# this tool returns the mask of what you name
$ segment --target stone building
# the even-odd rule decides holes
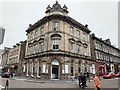
[[[15,43],[17,44],[12,46],[14,47],[9,50],[7,65],[8,69],[8,72],[13,72],[17,75],[21,75],[23,72],[22,63],[24,60],[25,55],[26,41],[22,41],[19,43]]]
[[[1,65],[3,68],[5,73],[6,72],[9,70],[7,70],[7,66],[8,56],[10,48],[8,47],[4,47],[3,52],[1,55]]]
[[[46,9],[46,16],[34,24],[30,24],[27,30],[26,29],[27,35],[27,40],[25,57],[25,61],[23,65],[25,71],[25,75],[31,77],[35,78],[48,79],[71,79],[71,76],[73,76],[77,77],[78,73],[81,72],[90,71],[90,67],[92,66],[91,57],[90,44],[89,33],[91,32],[88,27],[88,25],[83,25],[75,20],[68,16],[68,11],[66,5],[65,5],[62,7],[56,0],[56,2],[51,8],[49,4],[47,8]]]
[[[1,66],[2,57],[3,49],[0,49],[0,68]]]
[[[91,49],[91,56],[92,58],[95,62],[95,66],[96,70],[99,75],[102,75],[106,72],[118,72],[120,68],[120,49],[116,48],[115,46],[111,45],[110,39],[102,40],[102,38],[98,38],[93,34],[90,35]]]

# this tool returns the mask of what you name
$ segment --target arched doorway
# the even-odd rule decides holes
[[[59,79],[59,70],[60,72],[59,67],[59,62],[56,58],[55,60],[52,60],[51,65],[51,79]]]

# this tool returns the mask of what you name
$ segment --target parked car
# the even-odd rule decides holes
[[[120,73],[119,71],[116,75],[115,73],[115,77],[120,77]]]
[[[110,77],[113,78],[115,77],[115,73],[113,72],[108,73],[112,76]]]
[[[113,78],[115,77],[115,73],[111,72],[109,73],[105,73],[103,76],[104,79],[108,79]]]
[[[104,79],[108,79],[112,77],[111,76],[109,73],[105,73],[103,76]]]

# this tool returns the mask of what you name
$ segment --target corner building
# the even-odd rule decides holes
[[[90,71],[90,68],[92,64],[91,59],[90,48],[90,44],[89,35],[90,31],[86,24],[85,26],[81,24],[67,15],[68,13],[68,11],[66,6],[65,4],[62,8],[61,6],[57,1],[51,8],[49,4],[47,8],[46,9],[46,16],[34,24],[32,26],[31,23],[26,31],[27,33],[27,43],[26,47],[25,60],[23,65],[25,72],[25,76],[34,77],[32,78],[49,79],[60,79],[58,80],[67,79],[71,79],[71,76],[77,77],[78,73],[81,72]]]

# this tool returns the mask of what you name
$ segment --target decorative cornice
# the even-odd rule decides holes
[[[68,23],[82,30],[83,31],[84,31],[89,34],[91,31],[86,27],[80,23],[68,16],[58,15],[60,14],[53,14],[55,15],[46,16],[44,17],[40,20],[34,24],[29,27],[26,31],[28,33],[29,33],[35,29],[41,26],[42,25],[43,25],[47,22],[53,20],[60,20]]]

